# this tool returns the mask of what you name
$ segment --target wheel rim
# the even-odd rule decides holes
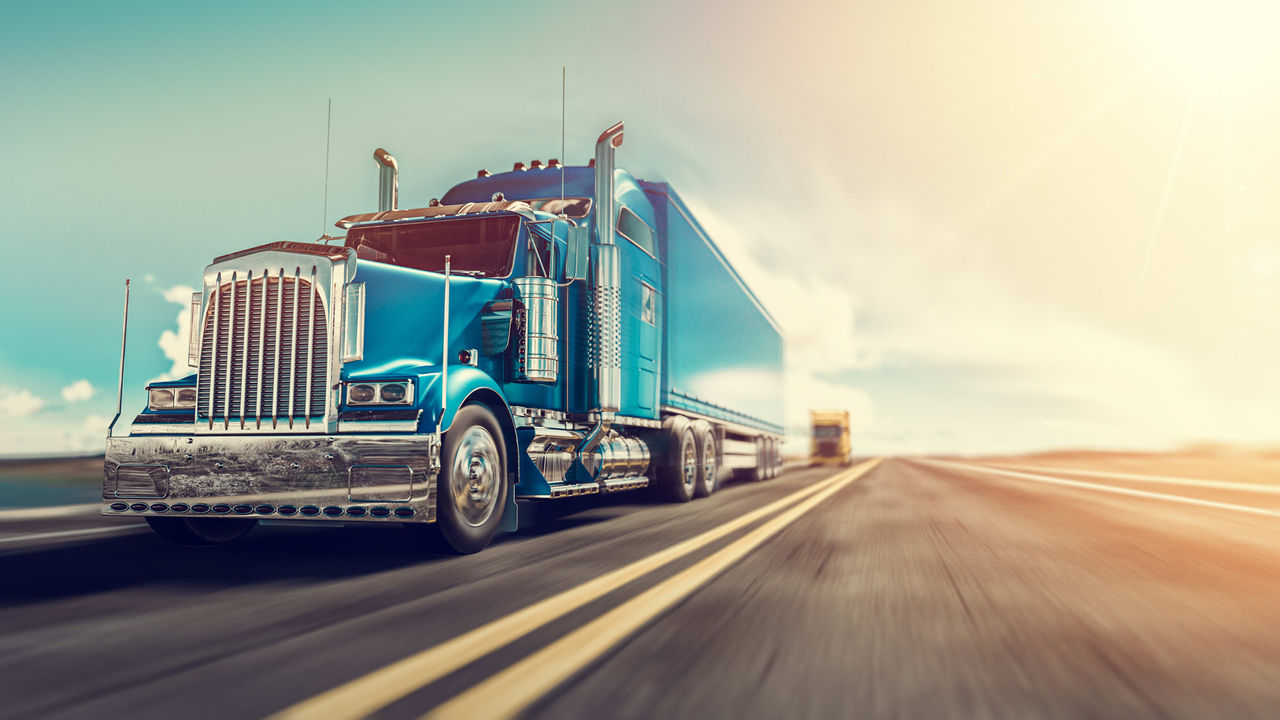
[[[454,450],[450,475],[450,487],[453,500],[459,519],[473,527],[480,527],[492,516],[500,489],[501,469],[496,442],[487,430],[479,426],[472,426],[465,431]]]
[[[695,444],[691,440],[685,444],[683,456],[683,478],[684,484],[691,492],[695,485],[698,466]]]
[[[704,441],[705,454],[703,470],[708,492],[715,489],[716,477],[716,456],[714,440],[712,436],[708,435]]]

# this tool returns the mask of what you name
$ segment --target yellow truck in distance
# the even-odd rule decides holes
[[[850,416],[848,410],[811,410],[811,464],[822,464],[826,465],[839,464],[846,465],[851,462],[851,441]]]

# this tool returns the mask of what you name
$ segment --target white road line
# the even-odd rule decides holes
[[[1055,467],[1025,466],[1001,464],[997,466],[1006,469],[1024,471],[1035,471],[1122,480],[1129,480],[1154,483],[1202,487],[1215,489],[1238,490],[1267,494],[1280,494],[1280,485],[1269,485],[1184,477],[1100,471]]]
[[[99,534],[105,534],[135,532],[148,529],[145,525],[122,525],[124,526],[101,527],[73,530],[47,532],[5,537],[0,537],[0,543],[10,543],[81,536]]]
[[[87,516],[96,515],[101,507],[99,503],[79,504],[25,508],[0,509],[0,521],[46,519],[79,516]]]
[[[1264,516],[1280,518],[1280,512],[1259,508],[1229,503],[1224,503],[1176,495],[1131,489],[1022,472],[1013,471],[976,465],[936,460],[922,460],[928,464],[946,466],[1056,485],[1088,489],[1116,494],[1175,502],[1192,505]]]
[[[505,719],[517,717],[533,703],[583,670],[612,648],[625,640],[745,557],[749,553],[830,497],[875,467],[879,460],[872,460],[837,476],[838,480],[824,487],[822,491],[789,508],[708,557],[653,587],[449,700],[427,714],[423,720],[442,720]]]
[[[561,592],[446,641],[287,708],[271,717],[277,719],[314,718],[318,720],[338,720],[364,718],[395,701],[622,587],[627,584],[761,519],[777,514],[847,478],[857,477],[872,468],[876,460],[835,475],[662,550]]]

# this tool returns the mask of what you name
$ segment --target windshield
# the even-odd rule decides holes
[[[460,273],[504,278],[511,272],[516,237],[521,219],[515,215],[494,216],[407,222],[354,227],[348,231],[346,246],[357,250],[357,257],[433,272],[444,272],[444,255],[451,255],[451,271]]]
[[[813,428],[813,435],[815,439],[822,440],[838,439],[842,433],[842,429],[840,426],[822,425],[818,425]]]

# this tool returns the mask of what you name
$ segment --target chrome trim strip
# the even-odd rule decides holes
[[[305,427],[309,429],[312,412],[312,396],[313,374],[312,367],[314,363],[314,338],[316,330],[315,313],[315,305],[317,292],[316,285],[316,278],[317,268],[313,264],[311,274],[311,281],[309,299],[309,311],[308,324],[309,324],[306,373]]]
[[[215,413],[217,352],[217,340],[221,309],[221,271],[216,277],[213,291],[211,293],[213,299],[212,326],[212,335],[210,357],[210,369],[209,378],[210,382],[208,406],[209,428],[213,428]],[[200,373],[197,377],[199,382]]]
[[[296,379],[298,344],[298,322],[300,298],[300,266],[296,266],[294,278],[294,299],[292,315],[290,373],[290,390],[288,398],[289,405],[288,412],[289,428],[293,429],[294,419],[294,403],[296,396]]]
[[[240,425],[242,430],[245,426],[245,405],[248,392],[248,368],[250,360],[250,349],[249,342],[251,309],[252,305],[251,298],[253,283],[253,271],[249,270],[247,275],[246,288],[245,317],[242,347],[243,347],[243,376],[241,384],[240,409]]]
[[[284,275],[284,268],[280,267],[278,272],[277,293],[276,327],[275,340],[274,369],[272,409],[272,429],[278,429],[278,404],[280,369],[281,364],[280,357],[282,326],[282,320],[284,312],[283,303]]]
[[[258,385],[255,395],[256,399],[255,417],[257,429],[261,429],[262,419],[261,407],[263,383],[263,371],[265,351],[265,329],[267,318],[268,295],[270,286],[269,281],[269,269],[263,269],[262,282],[263,287],[259,334],[257,375]]]
[[[416,431],[418,426],[418,420],[394,420],[366,421],[338,420],[338,433],[412,433]]]
[[[228,312],[229,326],[227,337],[228,341],[228,359],[226,365],[225,379],[224,416],[224,430],[229,429],[229,422],[232,390],[231,383],[232,366],[234,365],[234,352],[233,348],[236,314],[236,289],[237,271],[232,271],[231,278],[230,304]],[[216,365],[211,370],[216,374]],[[215,336],[215,344],[219,336]]]

